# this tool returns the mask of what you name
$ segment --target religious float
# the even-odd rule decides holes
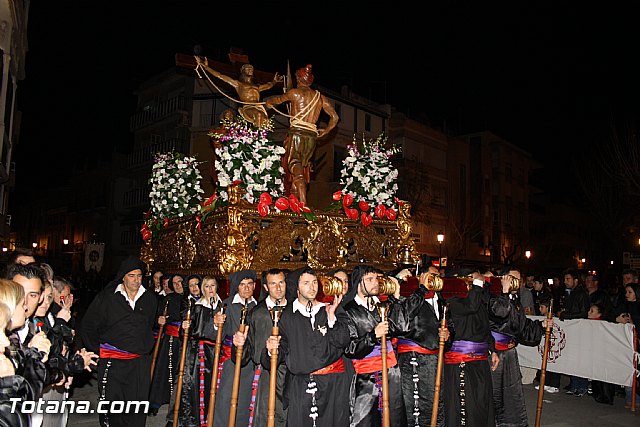
[[[341,171],[341,190],[327,196],[327,207],[319,210],[306,205],[306,188],[309,178],[309,160],[315,147],[315,139],[324,135],[337,123],[337,114],[324,130],[314,127],[321,110],[334,117],[331,106],[318,91],[308,88],[313,76],[309,65],[296,72],[298,84],[294,90],[285,79],[285,94],[260,102],[246,93],[258,94],[262,87],[245,75],[238,80],[227,77],[229,84],[234,84],[240,100],[232,99],[243,105],[238,111],[228,111],[220,125],[209,133],[215,150],[216,191],[207,198],[202,193],[196,159],[176,153],[157,154],[150,181],[151,210],[146,213],[142,233],[144,244],[141,249],[141,257],[149,268],[183,274],[198,274],[224,277],[233,272],[248,268],[261,271],[276,267],[293,270],[307,264],[322,273],[339,267],[350,270],[359,263],[371,263],[384,270],[392,270],[401,265],[416,264],[409,203],[395,198],[397,173],[390,157],[398,151],[382,135],[373,140],[353,139]],[[290,130],[284,141],[271,141],[273,121],[265,118],[266,108],[290,101]],[[206,60],[197,57],[193,62],[199,75],[214,84],[209,76],[224,78],[206,65]]]

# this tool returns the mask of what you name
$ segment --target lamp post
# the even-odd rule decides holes
[[[437,240],[439,243],[439,268],[442,268],[442,244],[444,240],[445,235],[444,234],[441,230],[437,235]]]

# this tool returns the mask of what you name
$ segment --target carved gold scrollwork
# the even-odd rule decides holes
[[[243,190],[238,185],[228,187],[229,200],[229,204],[227,209],[228,223],[227,235],[223,245],[219,267],[221,274],[225,275],[237,271],[250,268],[252,261],[252,254],[248,242],[248,230],[243,225],[243,213],[240,207],[242,201],[241,199]]]
[[[196,246],[192,237],[192,224],[187,222],[179,225],[176,235],[176,242],[179,249],[178,252],[178,264],[179,268],[185,270],[190,269],[196,254]]]
[[[304,241],[303,246],[307,251],[308,259],[308,263],[312,268],[322,270],[346,266],[347,242],[345,237],[346,233],[346,229],[339,220],[333,217],[320,217],[313,221],[309,222],[306,231],[300,234]]]
[[[289,255],[290,247],[295,244],[296,235],[294,222],[289,218],[276,218],[265,228],[258,231],[254,240],[256,242],[257,248],[254,254],[253,261],[254,268],[261,270],[265,270],[274,266],[280,263],[283,257]]]
[[[154,256],[154,252],[153,247],[150,240],[148,240],[142,245],[140,253],[140,258],[145,264],[147,268],[147,272],[151,272],[155,261]]]

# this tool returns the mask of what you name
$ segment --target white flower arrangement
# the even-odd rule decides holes
[[[342,194],[351,196],[355,202],[365,202],[373,207],[382,205],[386,208],[392,208],[395,203],[395,195],[398,189],[397,181],[398,171],[391,163],[391,157],[400,151],[395,145],[386,150],[387,137],[380,135],[375,140],[367,141],[363,138],[361,142],[357,142],[354,136],[353,144],[347,145],[348,156],[344,159],[340,183],[343,187]]]
[[[274,197],[284,193],[284,184],[282,180],[284,170],[281,164],[281,157],[286,150],[268,139],[268,134],[272,129],[272,124],[258,129],[254,127],[240,116],[234,120],[222,120],[223,133],[213,131],[208,134],[217,141],[215,166],[217,173],[217,192],[222,201],[228,201],[227,187],[232,184],[237,184],[243,187],[246,191],[243,197],[250,203],[257,203],[262,193],[267,193]]]
[[[200,195],[205,192],[200,185],[202,177],[197,165],[200,163],[193,157],[187,157],[180,153],[169,152],[156,154],[149,183],[151,184],[151,190],[149,194],[151,204],[150,217],[158,219],[166,219],[189,216],[200,211]]]

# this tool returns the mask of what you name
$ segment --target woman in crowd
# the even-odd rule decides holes
[[[640,323],[640,302],[637,297],[640,296],[640,285],[637,283],[627,283],[624,289],[625,302],[621,303],[616,312],[615,317],[615,322],[625,324],[629,323],[636,326],[636,329]],[[625,407],[630,408],[632,399],[632,386],[625,386],[625,396],[626,402]],[[640,391],[637,387],[637,400],[640,399]]]
[[[22,286],[8,280],[0,279],[0,424],[14,427],[31,426],[29,415],[21,411],[22,402],[26,400],[34,401],[33,389],[23,377],[15,374],[15,366],[13,361],[5,356],[5,350],[10,345],[5,331],[22,327],[25,321],[25,295]],[[9,400],[13,398],[19,398],[14,411],[11,410],[14,403]]]
[[[200,298],[192,305],[190,322],[186,322],[186,312],[183,313],[182,329],[189,328],[190,339],[187,348],[183,378],[183,385],[181,397],[179,418],[181,427],[193,427],[206,425],[216,338],[217,331],[214,327],[214,317],[222,306],[222,302],[217,293],[218,283],[214,277],[206,276],[200,282]],[[171,404],[167,418],[168,421],[173,419],[173,406]]]

